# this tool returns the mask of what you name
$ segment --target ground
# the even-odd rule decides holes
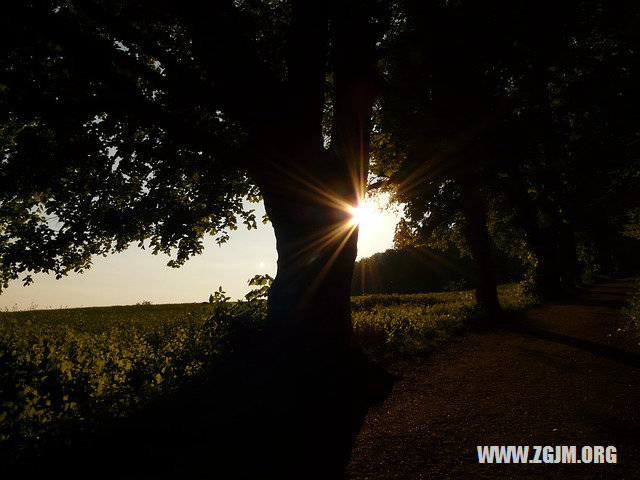
[[[347,472],[349,479],[504,478],[590,478],[640,479],[640,340],[620,311],[633,280],[624,279],[590,287],[552,304],[545,304],[512,318],[499,331],[471,333],[425,357],[388,360],[384,367],[399,377],[386,401],[370,409],[355,442]],[[478,464],[477,445],[572,445],[581,446],[612,445],[617,448],[617,464],[564,465],[560,464]]]

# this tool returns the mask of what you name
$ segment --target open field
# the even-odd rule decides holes
[[[243,325],[259,326],[265,308],[259,301],[253,303],[146,305],[12,312],[0,312],[0,450],[13,449],[73,428],[88,428],[106,419],[125,415],[150,398],[170,389],[215,361],[232,347],[234,326]],[[373,295],[352,298],[354,332],[366,351],[375,354],[391,355],[429,350],[463,331],[474,312],[475,303],[472,291],[410,295]],[[532,304],[532,299],[524,295],[517,284],[500,286],[501,302],[506,309],[520,309]]]

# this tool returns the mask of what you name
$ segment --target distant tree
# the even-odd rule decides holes
[[[373,143],[376,161],[373,171],[394,185],[398,199],[407,205],[406,211],[416,242],[433,246],[454,235],[474,259],[476,298],[480,308],[494,319],[500,311],[497,294],[492,242],[487,227],[487,194],[485,186],[493,173],[495,142],[494,132],[513,101],[507,76],[501,69],[502,56],[512,54],[513,46],[507,42],[510,10],[505,2],[486,3],[429,1],[421,2],[408,0],[403,2],[405,18],[388,42],[390,53],[386,66],[388,86],[383,97],[380,125]],[[503,8],[503,16],[496,16]]]
[[[358,231],[348,226],[348,208],[361,198],[368,171],[370,119],[375,90],[376,44],[386,29],[386,9],[376,1],[162,1],[15,1],[5,2],[0,23],[0,277],[2,285],[21,277],[26,285],[34,272],[54,273],[57,277],[89,268],[93,256],[122,251],[132,243],[149,244],[153,253],[175,254],[169,265],[176,267],[204,249],[203,236],[210,233],[222,244],[241,221],[250,229],[257,225],[254,212],[245,208],[242,201],[263,199],[278,242],[278,273],[268,293],[268,322],[274,352],[296,349],[334,358],[352,349],[349,294]]]

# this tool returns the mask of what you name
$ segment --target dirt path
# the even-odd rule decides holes
[[[511,328],[491,333],[473,333],[425,358],[397,360],[387,366],[388,370],[401,377],[385,402],[371,409],[358,436],[347,472],[350,479],[531,478],[640,479],[640,347],[619,310],[632,280],[626,279],[591,287],[558,303],[541,306],[522,314]],[[617,464],[491,464],[478,464],[476,445],[577,445],[579,454],[581,446],[612,445],[618,449]]]

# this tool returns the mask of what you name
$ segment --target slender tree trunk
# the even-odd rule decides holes
[[[536,293],[544,297],[553,297],[559,294],[562,289],[560,281],[561,276],[560,265],[560,258],[557,232],[550,216],[541,214],[533,199],[528,196],[526,184],[518,172],[512,170],[509,181],[505,188],[515,207],[516,213],[516,219],[527,235],[527,241],[536,257],[537,263],[533,275],[533,288]]]
[[[614,256],[611,239],[604,229],[598,228],[594,230],[594,240],[596,251],[596,257],[595,262],[599,273],[607,275],[612,275],[616,273],[616,269],[615,265]]]
[[[536,255],[538,263],[536,268],[534,281],[536,293],[546,298],[551,298],[560,294],[562,290],[560,266],[560,258],[555,233],[551,227],[534,227],[533,235],[531,237],[533,250]]]
[[[479,307],[489,320],[495,321],[501,312],[497,292],[497,284],[494,258],[486,222],[487,218],[483,199],[476,185],[471,182],[463,182],[462,209],[466,222],[466,238],[474,260],[475,271],[476,300]]]
[[[560,248],[562,263],[562,274],[561,281],[564,288],[572,291],[577,286],[582,285],[581,271],[577,253],[575,237],[573,231],[568,224],[563,224],[560,229]]]
[[[538,242],[542,249],[539,256],[539,262],[544,258],[544,264],[541,269],[540,290],[546,296],[554,296],[566,290],[575,288],[579,276],[573,235],[565,221],[561,212],[565,197],[564,186],[561,181],[563,159],[561,138],[558,132],[559,126],[555,120],[549,93],[549,86],[547,58],[541,56],[535,60],[530,76],[536,107],[533,114],[533,131],[540,149],[540,156],[536,159],[534,171],[539,192],[537,203],[543,216],[542,226],[538,225],[539,235]]]

